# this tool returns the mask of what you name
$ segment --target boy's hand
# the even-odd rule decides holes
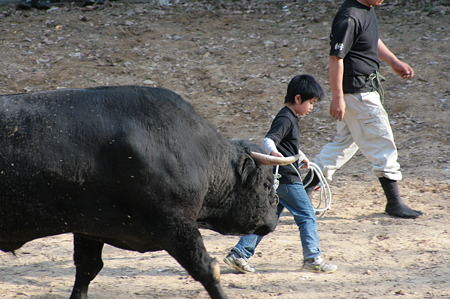
[[[310,164],[310,163],[309,159],[305,156],[301,162],[304,164],[299,168],[308,168],[309,170]],[[280,152],[276,151],[272,151],[270,154],[270,155],[279,157],[283,157],[283,156]]]
[[[302,160],[303,165],[299,168],[305,168],[309,169],[310,165],[310,162],[308,158],[304,158],[306,159]]]
[[[271,156],[282,157],[284,156],[279,152],[277,151],[272,151],[270,154]]]

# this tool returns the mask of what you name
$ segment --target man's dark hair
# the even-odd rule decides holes
[[[324,93],[323,89],[316,79],[310,75],[297,75],[291,79],[288,85],[287,92],[285,98],[285,103],[295,103],[295,97],[298,93],[301,97],[301,101],[302,103],[313,98],[320,100],[324,97]]]

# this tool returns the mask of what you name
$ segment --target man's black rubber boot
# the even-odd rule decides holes
[[[30,8],[35,8],[43,10],[47,10],[47,9],[51,8],[51,4],[50,0],[22,0],[16,5],[16,9],[25,10],[32,9]]]
[[[387,199],[387,202],[385,212],[392,216],[403,218],[408,218],[413,219],[418,217],[424,214],[420,211],[411,209],[401,200],[398,190],[397,181],[393,180],[384,177],[380,177],[379,180],[382,186]]]
[[[31,9],[32,7],[32,0],[22,0],[18,2],[16,6],[16,9],[25,10]]]
[[[34,7],[38,8],[36,9],[45,10],[50,9],[52,5],[51,4],[50,0],[39,0],[35,2]]]

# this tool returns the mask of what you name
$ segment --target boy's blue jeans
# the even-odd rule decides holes
[[[298,182],[293,184],[280,184],[277,190],[277,195],[279,196],[280,202],[277,209],[277,215],[280,216],[284,208],[287,208],[292,214],[299,229],[304,259],[317,258],[320,254],[319,243],[316,218],[314,209],[306,192],[302,183]],[[257,246],[263,237],[258,235],[250,234],[251,235],[242,236],[237,244],[233,248],[231,251],[238,256],[248,260],[254,253]]]

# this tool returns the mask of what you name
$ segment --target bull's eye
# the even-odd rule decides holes
[[[270,183],[264,183],[264,186],[266,190],[270,191],[272,187],[272,184]]]

